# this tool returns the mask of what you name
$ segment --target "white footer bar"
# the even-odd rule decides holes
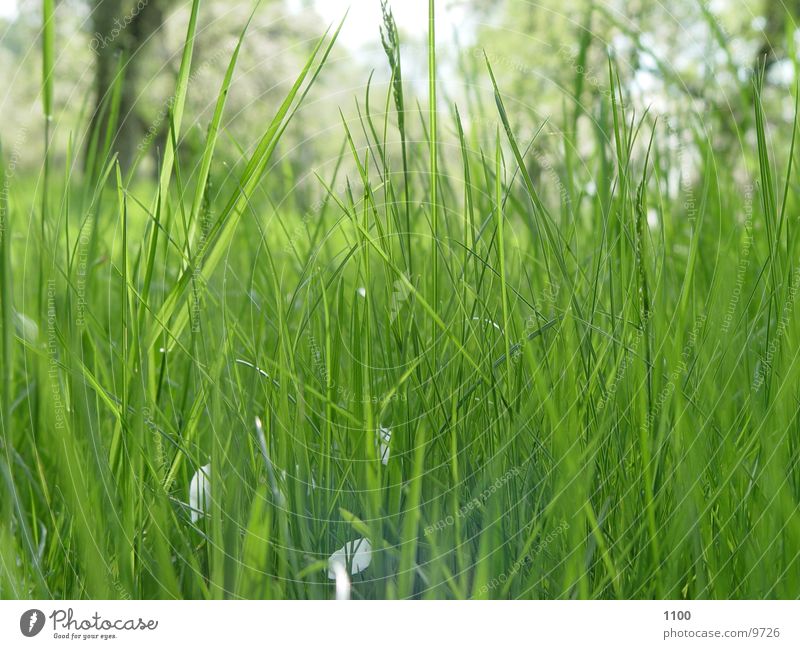
[[[227,601],[213,602],[97,601],[0,601],[0,647],[91,646],[97,643],[120,648],[153,646],[238,648],[243,646],[353,648],[368,642],[381,649],[443,647],[492,647],[505,648],[565,646],[650,648],[654,646],[675,647],[800,647],[800,603],[796,601],[637,601],[617,602],[565,601],[459,602],[328,602]]]

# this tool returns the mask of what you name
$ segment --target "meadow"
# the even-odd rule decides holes
[[[492,56],[471,56],[470,81],[481,86],[488,101],[452,104],[439,87],[434,5],[430,0],[427,95],[420,101],[404,81],[398,32],[387,7],[381,32],[391,81],[385,94],[366,86],[356,119],[342,119],[332,171],[302,184],[285,161],[295,150],[281,145],[312,88],[327,73],[338,24],[313,43],[282,103],[258,106],[268,113],[233,165],[219,160],[228,100],[247,26],[231,56],[199,145],[186,147],[184,116],[200,3],[194,2],[167,116],[168,135],[156,174],[147,178],[120,167],[109,130],[94,129],[61,160],[45,151],[38,175],[14,173],[14,143],[4,142],[0,200],[0,595],[4,598],[436,598],[800,598],[800,351],[796,113],[789,133],[778,137],[762,98],[763,78],[756,70],[745,102],[754,137],[735,141],[736,165],[720,153],[701,117],[670,118],[633,106],[612,56],[598,93],[577,65],[560,112],[531,133],[518,127],[516,100],[498,83]],[[42,111],[51,116],[57,48],[44,0]],[[575,61],[584,61],[592,39],[577,40]],[[106,104],[110,124],[119,119],[113,95]],[[53,121],[42,119],[45,142]]]

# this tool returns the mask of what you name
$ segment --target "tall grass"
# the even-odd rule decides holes
[[[194,0],[176,86],[168,139],[158,181],[146,184],[123,172],[99,135],[90,135],[91,173],[82,174],[76,145],[61,180],[53,175],[32,193],[20,187],[0,197],[1,448],[0,593],[3,597],[136,598],[328,598],[335,594],[326,559],[348,541],[370,539],[373,563],[352,578],[355,598],[799,597],[800,475],[798,468],[798,243],[792,217],[798,207],[795,138],[779,147],[770,141],[760,82],[754,86],[755,153],[744,161],[753,183],[743,187],[735,167],[718,160],[699,120],[679,152],[670,147],[667,129],[653,114],[633,112],[615,64],[609,63],[609,94],[586,106],[583,77],[576,74],[555,161],[537,175],[530,162],[546,149],[538,135],[523,139],[489,61],[479,78],[492,89],[494,108],[483,115],[441,110],[438,100],[434,1],[429,1],[428,110],[407,110],[396,26],[385,4],[383,41],[392,74],[382,114],[367,100],[355,119],[344,119],[338,169],[350,170],[343,193],[335,178],[318,177],[326,197],[307,239],[286,236],[301,214],[273,214],[277,149],[328,60],[339,30],[323,35],[242,163],[228,169],[216,157],[245,27],[224,76],[202,149],[191,166],[179,152],[199,9]],[[54,32],[46,27],[43,41],[46,130],[52,110]],[[201,512],[188,506],[191,477],[208,464],[211,501]],[[41,201],[44,253],[34,265],[25,253],[39,235],[26,226],[34,201]],[[595,119],[589,160],[576,155],[577,123],[583,113]],[[699,159],[696,177],[686,177],[681,156]],[[580,60],[593,44],[583,31]],[[45,2],[45,25],[52,25],[52,3]]]

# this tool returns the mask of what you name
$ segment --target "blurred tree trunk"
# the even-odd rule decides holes
[[[91,133],[97,132],[98,147],[103,150],[110,117],[113,92],[119,75],[121,80],[117,123],[108,146],[110,152],[118,152],[121,166],[127,170],[135,157],[136,149],[144,130],[135,105],[140,53],[136,53],[159,29],[163,23],[165,0],[92,0],[93,10],[92,16],[93,32],[90,44],[95,54],[95,94]]]

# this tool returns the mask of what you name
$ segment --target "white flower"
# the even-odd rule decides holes
[[[331,565],[331,569],[334,573],[336,585],[336,600],[350,600],[350,595],[351,585],[349,577],[345,568],[340,562],[335,562]]]
[[[379,457],[384,466],[388,464],[390,453],[390,448],[389,444],[391,439],[392,433],[390,429],[380,426],[379,430],[376,433],[376,437],[375,444],[378,449]]]
[[[359,287],[357,290],[358,295],[363,298],[367,297],[366,296],[366,288],[364,287]]]
[[[343,567],[346,569],[350,564],[350,574],[355,575],[364,570],[370,565],[372,557],[371,545],[368,539],[364,538],[361,538],[347,543],[330,556],[329,560],[328,579],[336,579],[337,570]]]
[[[191,520],[195,522],[207,513],[211,500],[211,488],[210,484],[211,470],[211,465],[207,464],[196,471],[190,482],[189,493],[189,501]]]

